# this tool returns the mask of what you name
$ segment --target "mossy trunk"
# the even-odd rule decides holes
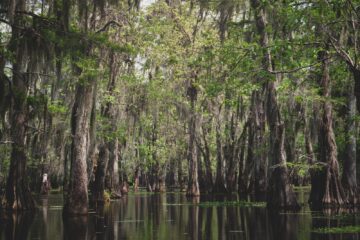
[[[330,87],[329,64],[328,54],[325,50],[318,53],[318,59],[322,62],[322,75],[319,79],[323,98],[324,96],[324,102],[322,106],[323,113],[322,120],[320,127],[319,142],[319,160],[323,163],[321,169],[315,174],[314,185],[312,185],[309,202],[315,207],[321,206],[326,207],[343,205],[347,203],[339,175],[339,165],[337,159],[337,149],[333,127],[332,104],[328,99],[331,95]]]
[[[287,209],[296,210],[300,208],[297,202],[296,197],[289,180],[285,157],[284,142],[284,127],[282,124],[275,128],[277,129],[272,131],[271,136],[272,134],[272,153],[271,153],[274,164],[275,163],[272,167],[271,177],[270,178],[267,196],[267,207],[270,209]]]
[[[359,193],[357,185],[357,181],[356,154],[357,156],[356,147],[356,141],[357,131],[355,119],[356,113],[356,99],[353,93],[350,93],[348,97],[348,114],[346,124],[346,155],[344,159],[343,166],[342,185],[343,183],[344,191],[345,195],[349,203],[355,205],[359,203]]]
[[[256,0],[251,0],[251,5],[254,11],[254,15],[257,29],[260,38],[259,43],[263,49],[262,63],[263,71],[268,72],[266,77],[264,86],[267,93],[266,103],[267,117],[270,133],[270,152],[269,156],[272,170],[269,183],[267,195],[267,204],[269,208],[274,208],[297,209],[299,208],[296,197],[288,178],[288,173],[286,163],[284,144],[285,135],[284,124],[282,121],[280,111],[277,100],[276,95],[275,81],[271,74],[273,70],[271,55],[268,47],[269,43],[269,37],[267,31],[267,26],[266,11],[265,9],[266,3]]]
[[[109,155],[109,161],[107,166],[105,184],[105,188],[111,191],[111,198],[119,198],[122,196],[121,191],[120,185],[119,166],[119,143],[117,138],[115,138],[115,139],[108,143]]]
[[[76,93],[76,97],[77,97],[73,106],[71,120],[71,132],[73,136],[71,150],[71,162],[69,185],[68,192],[63,211],[65,215],[87,214],[88,210],[88,186],[87,163],[87,157],[89,141],[88,135],[89,133],[91,111],[92,107],[94,83],[94,79],[88,79],[89,81],[85,83],[78,83]]]
[[[267,169],[268,165],[266,154],[265,129],[265,125],[266,123],[263,102],[261,99],[261,95],[260,91],[257,91],[252,94],[251,118],[252,122],[251,126],[251,136],[250,134],[252,144],[248,146],[251,148],[249,153],[254,162],[254,189],[255,197],[256,201],[263,201],[266,199],[266,195],[268,183]]]
[[[109,200],[104,198],[105,188],[105,179],[107,167],[109,160],[109,150],[107,146],[107,144],[103,143],[100,147],[97,163],[95,175],[95,180],[93,186],[92,197],[95,202],[102,203],[107,200]]]
[[[10,49],[15,53],[15,61],[13,64],[12,99],[12,109],[10,123],[11,121],[11,127],[10,132],[12,140],[12,146],[9,172],[6,184],[5,195],[1,202],[1,207],[8,210],[20,211],[21,210],[31,210],[35,209],[35,203],[30,191],[27,179],[27,173],[26,169],[27,159],[25,142],[26,130],[26,126],[28,118],[27,109],[27,94],[28,90],[26,68],[27,64],[26,47],[21,38],[22,33],[20,29],[16,28],[12,28],[12,36],[10,44]],[[20,1],[17,6],[17,11],[25,10],[25,1]],[[21,26],[23,19],[19,16],[15,16],[15,26]]]
[[[360,69],[352,67],[352,71],[354,79],[354,94],[356,98],[356,106],[358,114],[360,114]]]
[[[356,98],[356,104],[357,114],[360,114],[360,69],[357,69],[353,68],[352,70],[354,78],[354,94]],[[358,139],[357,144],[357,153],[356,157],[357,165],[357,173],[358,171],[357,178],[357,184],[360,184],[360,173],[359,175],[360,169],[360,146],[359,142],[360,142]]]
[[[196,119],[195,104],[197,96],[197,90],[192,81],[187,92],[190,102],[190,113],[188,125],[189,134],[188,149],[187,157],[188,159],[188,163],[189,177],[186,195],[190,197],[200,196],[200,192],[198,180],[198,159],[197,148],[195,140],[196,134]]]
[[[205,176],[206,191],[210,192],[213,188],[213,178],[211,166],[210,153],[210,149],[207,138],[208,134],[210,131],[210,129],[204,126],[202,128],[203,132],[202,137],[203,135],[203,143],[204,143],[202,152],[203,154],[204,165],[205,171]]]
[[[216,175],[213,190],[214,193],[226,193],[225,181],[223,176],[224,172],[223,161],[223,150],[221,137],[220,128],[220,119],[217,119],[216,128]]]

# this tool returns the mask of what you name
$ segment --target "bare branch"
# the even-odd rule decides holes
[[[119,27],[120,28],[123,26],[119,23],[113,20],[112,20],[108,22],[102,27],[102,28],[95,32],[98,33],[105,31],[110,25],[115,25]]]
[[[343,49],[336,43],[338,41],[335,38],[328,33],[329,39],[331,44],[334,48],[337,53],[347,62],[347,64],[354,68],[355,67],[355,63],[354,62],[348,53]]]
[[[323,59],[319,60],[314,63],[304,66],[301,66],[297,68],[287,70],[273,71],[268,71],[269,73],[276,74],[293,73],[299,71],[303,69],[309,68],[317,65],[321,62],[325,60],[327,60],[331,58],[332,57],[330,57]]]

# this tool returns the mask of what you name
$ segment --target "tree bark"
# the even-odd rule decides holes
[[[280,111],[276,97],[276,90],[274,80],[269,77],[271,79],[267,79],[265,86],[267,93],[267,116],[270,132],[270,162],[273,168],[270,179],[267,196],[267,206],[271,208],[299,209],[296,197],[288,178],[288,174],[285,157],[284,140],[285,136],[284,125],[281,119]],[[268,48],[269,39],[266,28],[267,24],[265,7],[264,3],[258,0],[251,0],[251,4],[255,14],[256,27],[260,38],[259,42],[263,50],[263,70],[269,73],[272,72],[272,65],[270,52]]]
[[[359,203],[359,199],[357,186],[356,157],[356,141],[357,131],[355,119],[356,113],[356,99],[353,93],[351,92],[348,97],[348,114],[346,124],[346,157],[344,158],[343,169],[342,182],[344,189],[345,194],[347,199],[349,203],[354,204],[354,205]]]
[[[26,50],[23,42],[21,29],[16,28],[12,28],[12,37],[10,41],[10,49],[15,53],[15,61],[13,65],[12,93],[13,107],[11,117],[11,127],[12,147],[9,172],[6,185],[5,196],[2,200],[1,207],[10,210],[18,211],[21,210],[31,210],[35,209],[35,203],[30,191],[27,179],[27,175],[26,166],[27,160],[25,142],[26,131],[25,127],[27,122],[27,98],[28,92],[26,68],[27,62]],[[18,11],[25,11],[25,1],[19,1],[16,7]],[[15,26],[21,26],[23,19],[19,16],[15,16]]]
[[[213,189],[214,194],[215,193],[226,193],[226,190],[225,183],[223,175],[224,171],[223,166],[223,152],[221,140],[220,125],[220,121],[221,120],[217,119],[216,128],[216,154],[217,152],[216,161],[217,159],[216,166],[216,174],[215,181]]]
[[[318,57],[322,62],[322,75],[320,79],[320,85],[324,99],[324,102],[322,106],[323,114],[320,128],[319,141],[320,160],[325,166],[322,167],[317,174],[316,179],[317,184],[311,188],[310,198],[309,201],[314,207],[321,206],[327,207],[337,205],[342,205],[346,203],[346,201],[339,175],[339,165],[337,159],[337,149],[333,127],[332,105],[328,98],[331,96],[330,91],[329,63],[328,54],[325,50],[318,53]]]
[[[213,188],[213,179],[211,165],[210,154],[210,150],[209,145],[207,139],[208,134],[210,131],[210,129],[203,125],[202,128],[202,132],[203,132],[202,136],[203,142],[203,146],[202,151],[205,168],[205,176],[206,188],[208,192],[211,192]]]
[[[261,99],[261,94],[258,90],[252,94],[252,107],[251,112],[252,118],[251,135],[248,136],[254,138],[251,140],[252,144],[248,146],[252,149],[250,154],[253,159],[254,163],[254,183],[255,201],[263,201],[266,199],[266,195],[268,183],[267,169],[268,161],[266,154],[265,129],[265,115],[263,103]]]
[[[360,114],[360,69],[352,67],[351,68],[354,78],[354,94],[356,98],[356,106],[358,114]]]
[[[186,195],[190,197],[200,196],[200,192],[198,180],[198,159],[197,148],[195,140],[196,134],[196,119],[195,104],[197,96],[197,91],[196,87],[193,82],[191,82],[187,92],[190,102],[190,113],[188,125],[189,135],[188,147],[188,151],[187,155],[188,161],[189,177],[187,190]]]
[[[69,189],[63,210],[64,214],[74,215],[79,214],[87,214],[88,210],[88,187],[87,164],[87,160],[88,138],[93,97],[93,91],[95,79],[88,79],[88,82],[84,83],[77,83],[76,96],[77,97],[72,110],[71,123],[71,132],[73,136],[71,150],[71,168],[69,185]]]
[[[352,68],[352,70],[354,78],[354,94],[356,98],[356,103],[357,113],[360,114],[360,69]],[[360,169],[360,144],[358,144],[357,145],[357,153],[356,157],[357,165],[357,172],[359,173]],[[358,174],[357,175],[357,183],[360,184],[360,174]],[[357,142],[359,143],[359,141]]]
[[[135,169],[134,178],[134,192],[137,192],[139,187],[139,181],[140,173],[140,169],[138,165]]]
[[[231,193],[236,190],[236,168],[238,163],[238,159],[236,141],[236,127],[234,122],[238,119],[234,120],[234,113],[231,117],[229,129],[229,134],[225,149],[225,156],[227,160],[226,175],[226,188],[228,193]]]
[[[95,202],[100,203],[102,203],[107,200],[104,198],[105,186],[105,179],[107,167],[109,160],[109,149],[108,149],[106,144],[104,142],[100,147],[98,159],[96,168],[95,177],[95,181],[93,186],[92,197]]]

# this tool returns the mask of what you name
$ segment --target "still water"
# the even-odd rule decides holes
[[[235,239],[258,240],[307,240],[311,239],[318,240],[328,239],[335,240],[360,240],[360,234],[320,234],[312,231],[317,228],[324,227],[350,226],[360,225],[360,215],[356,213],[349,213],[340,211],[332,212],[312,212],[305,205],[300,213],[272,213],[263,207],[225,206],[205,206],[191,205],[192,200],[188,200],[183,193],[150,194],[140,193],[138,194],[130,194],[99,209],[90,211],[89,216],[62,220],[62,195],[51,195],[47,198],[42,198],[38,200],[39,209],[34,214],[8,215],[2,214],[0,218],[0,239],[43,239],[47,240],[66,239],[82,240],[105,239],[131,239],[135,240],[160,239],[172,240],[195,239]],[[239,200],[237,196],[227,197],[217,196],[212,198],[206,197],[194,201],[230,201]],[[299,196],[300,202],[307,198],[303,192]]]

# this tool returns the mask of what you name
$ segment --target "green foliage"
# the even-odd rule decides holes
[[[49,103],[47,107],[48,107],[48,111],[52,114],[63,114],[68,113],[68,107],[61,102],[59,101],[54,101],[51,103]]]

